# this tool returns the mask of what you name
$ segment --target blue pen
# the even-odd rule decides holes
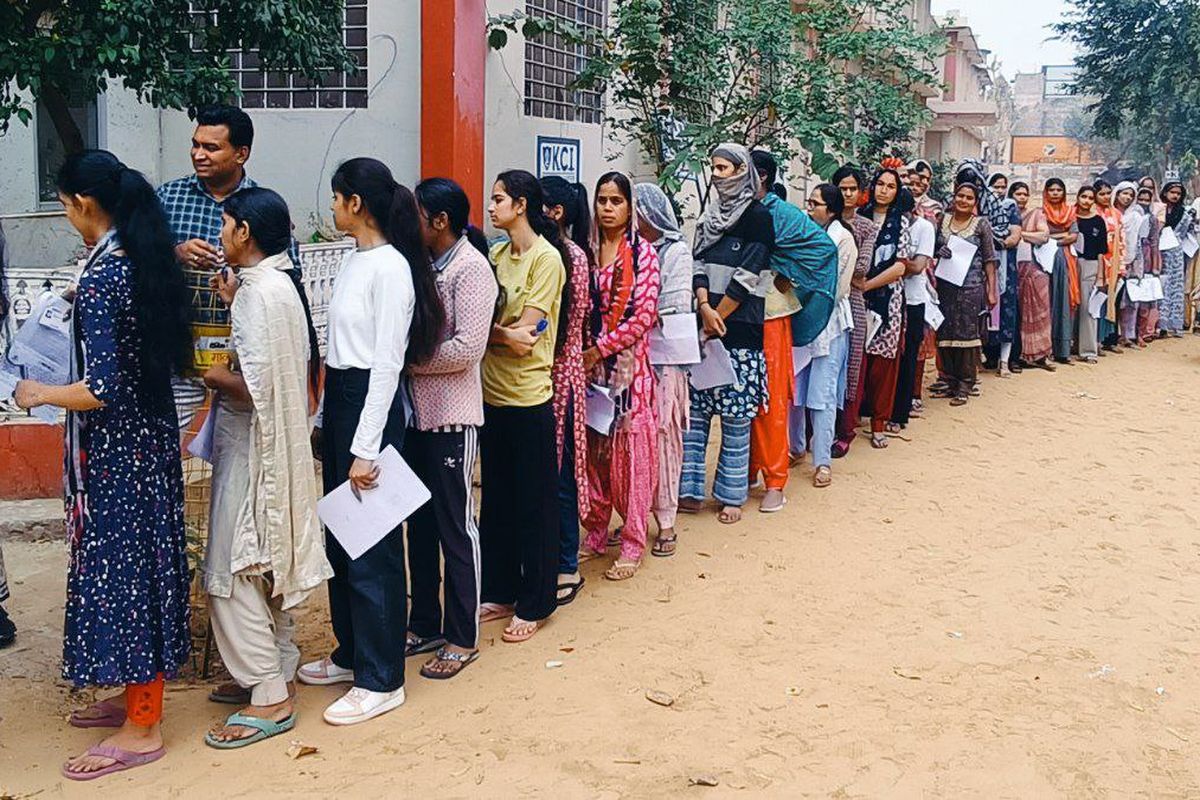
[[[542,318],[537,324],[533,333],[535,336],[539,336],[547,330],[549,326],[548,320],[546,318]]]

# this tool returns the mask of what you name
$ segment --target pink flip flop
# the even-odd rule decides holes
[[[122,726],[126,718],[126,709],[124,703],[117,703],[107,700],[100,700],[82,711],[96,710],[103,712],[101,716],[93,717],[81,717],[79,711],[72,713],[69,720],[71,726],[79,728],[116,728]]]
[[[97,744],[88,749],[84,755],[96,756],[113,759],[116,763],[104,768],[91,772],[72,772],[65,763],[61,771],[63,776],[71,780],[82,781],[92,780],[113,773],[146,765],[160,759],[165,753],[165,747],[146,753],[136,753],[109,745]]]

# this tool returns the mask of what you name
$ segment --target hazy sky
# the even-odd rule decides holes
[[[1055,35],[1047,26],[1060,20],[1065,10],[1071,6],[1071,0],[932,0],[932,12],[939,17],[950,11],[958,11],[956,18],[972,27],[981,48],[990,50],[1000,59],[1002,73],[1010,78],[1017,72],[1034,72],[1044,65],[1065,65],[1073,62],[1074,48],[1069,43],[1047,39]]]

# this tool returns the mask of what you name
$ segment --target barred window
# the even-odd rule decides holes
[[[367,0],[344,0],[343,41],[358,65],[358,71],[353,74],[331,71],[324,73],[319,81],[294,73],[282,71],[264,71],[257,49],[251,49],[230,53],[231,71],[237,78],[242,94],[238,104],[244,109],[324,109],[365,108],[368,104],[368,55]]]
[[[525,43],[525,67],[524,112],[529,116],[595,124],[601,122],[603,110],[603,92],[598,89],[581,90],[569,88],[586,66],[592,48],[566,43],[560,35],[542,34]],[[526,14],[531,17],[556,19],[567,22],[586,32],[603,32],[606,16],[606,0],[526,0]]]

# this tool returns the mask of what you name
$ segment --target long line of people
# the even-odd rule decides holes
[[[593,188],[509,169],[490,187],[487,214],[504,239],[490,247],[471,224],[468,195],[451,180],[433,176],[409,190],[378,160],[358,157],[340,164],[331,181],[333,224],[357,246],[337,278],[328,310],[327,356],[321,368],[285,200],[246,177],[254,130],[237,108],[202,110],[191,147],[195,174],[155,190],[109,152],[89,151],[68,158],[58,183],[67,217],[93,249],[75,291],[75,383],[63,388],[22,381],[17,403],[65,407],[71,548],[63,674],[77,685],[124,685],[124,691],[72,714],[71,725],[117,730],[63,767],[65,777],[85,781],[161,758],[163,681],[184,667],[190,641],[178,417],[195,409],[194,381],[181,381],[191,343],[182,268],[211,267],[214,287],[231,311],[234,359],[203,374],[216,416],[210,522],[202,576],[217,645],[233,680],[209,696],[240,709],[204,734],[214,749],[242,747],[290,730],[296,725],[295,683],[349,687],[323,714],[331,725],[362,723],[405,703],[405,658],[427,653],[421,676],[450,680],[479,657],[480,624],[503,620],[503,642],[526,642],[585,586],[579,563],[609,558],[603,578],[622,582],[637,575],[646,553],[671,558],[679,546],[677,513],[701,513],[710,490],[707,457],[713,417],[721,422],[711,494],[723,525],[740,521],[754,481],[762,476],[761,513],[782,510],[789,472],[811,458],[813,486],[830,486],[833,460],[847,455],[865,415],[868,442],[880,450],[924,412],[926,393],[960,407],[978,394],[980,364],[1007,377],[1030,365],[1047,370],[1145,344],[1159,329],[1176,336],[1183,327],[1183,265],[1196,225],[1178,181],[1155,196],[1153,185],[1084,186],[1070,204],[1062,181],[1048,180],[1039,207],[1031,207],[1029,187],[967,160],[957,167],[948,208],[929,196],[931,165],[888,160],[869,176],[849,164],[812,189],[803,212],[774,193],[779,168],[772,155],[727,142],[711,153],[712,192],[689,245],[670,199],[658,186],[609,171]],[[380,452],[395,446],[430,491],[432,500],[368,551],[353,559],[316,519],[316,479],[304,441],[320,394],[318,449],[326,493],[348,479],[360,493],[378,485]],[[697,340],[720,342],[730,374],[716,386],[691,387],[687,366],[653,358],[652,337],[672,315],[693,315]],[[334,647],[318,659],[301,664],[291,610],[327,583]],[[601,425],[588,412],[589,393],[606,396],[613,419]],[[478,458],[481,493],[477,524],[472,485]],[[939,379],[927,388],[922,376],[932,357]]]

